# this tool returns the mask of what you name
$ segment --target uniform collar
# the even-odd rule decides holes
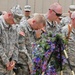
[[[50,22],[48,19],[46,14],[44,14],[44,16],[48,25],[51,27],[55,27],[56,25],[55,26],[54,22]]]
[[[56,27],[55,23],[53,22],[51,22],[47,20],[47,24],[51,27]]]
[[[29,32],[33,32],[33,30],[30,26],[28,22],[27,22],[26,26],[27,24],[27,28]]]

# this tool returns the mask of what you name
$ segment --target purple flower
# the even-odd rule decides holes
[[[44,75],[57,75],[56,71],[54,67],[55,66],[50,66],[46,72],[46,74]]]
[[[51,50],[53,51],[55,48],[55,44],[53,42],[51,45]]]
[[[38,63],[42,62],[41,61],[41,58],[37,57],[33,59],[33,62]]]
[[[50,55],[51,51],[52,50],[47,50],[44,55],[45,55],[46,58]]]
[[[42,68],[43,73],[46,69],[47,65],[47,61],[44,61],[42,67]]]
[[[53,43],[49,40],[47,40],[47,43],[50,45]]]

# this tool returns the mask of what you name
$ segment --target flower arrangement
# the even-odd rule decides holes
[[[34,67],[32,75],[42,75],[42,72],[44,72],[44,75],[57,75],[57,72],[61,70],[60,69],[64,70],[65,68],[66,58],[65,58],[63,50],[66,48],[67,41],[63,38],[61,34],[53,34],[50,32],[48,33],[46,33],[42,34],[42,38],[37,42],[33,44],[32,45],[33,49],[32,56],[33,54],[33,59]]]

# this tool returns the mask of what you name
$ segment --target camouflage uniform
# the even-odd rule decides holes
[[[47,21],[46,28],[47,33],[48,32],[51,31],[51,32],[56,34],[57,33],[61,31],[61,27],[54,22],[52,22],[52,23]]]
[[[22,21],[26,20],[26,18],[27,17],[23,16],[20,22],[24,22]]]
[[[70,5],[69,8],[69,16],[67,16],[63,18],[62,18],[60,22],[61,26],[63,26],[67,25],[71,23],[71,18],[70,17],[71,13],[75,11],[75,5]]]
[[[20,26],[21,19],[18,18],[22,17],[21,18],[23,17],[22,12],[22,11],[19,5],[14,6],[11,10],[12,14],[13,12],[14,18],[18,21],[16,22],[20,24],[15,24],[17,25],[13,26],[13,30],[14,29],[17,31],[14,33],[17,33],[18,41],[19,47],[18,48],[19,50],[18,61],[16,65],[14,70],[16,73],[16,75],[30,75],[29,72],[29,68],[28,64],[32,63],[31,62],[31,59],[28,53],[26,48],[25,43],[29,43],[28,45],[30,45],[28,37],[27,32],[24,33],[26,33],[25,36],[20,35],[18,34],[21,28],[22,27],[18,27]],[[17,15],[17,16],[16,17],[16,15]],[[31,46],[29,46],[29,47],[30,47]]]
[[[3,18],[3,16],[0,16],[0,75],[13,75],[13,71],[11,70],[12,71],[7,71],[6,68],[6,64],[10,61],[13,60],[18,61],[18,50],[16,46],[17,44],[16,39],[16,35],[14,30],[13,29],[13,28],[6,24]],[[10,59],[11,59],[12,60],[10,60]]]
[[[60,24],[62,27],[70,23],[71,22],[71,18],[68,16],[63,18],[62,18],[60,22]]]
[[[19,39],[18,37],[19,41],[18,39],[19,47],[19,59],[18,63],[22,64],[23,66],[22,67],[22,71],[19,71],[21,72],[16,75],[30,75],[29,72],[29,64],[33,65],[32,64],[32,59],[31,61],[32,53],[32,49],[30,39],[28,33],[28,31],[26,25],[27,25],[29,24],[25,21],[23,21],[23,23],[22,21],[18,27]],[[24,35],[21,35],[20,32],[24,32]],[[30,66],[30,68],[31,68],[31,67]],[[20,74],[21,73],[23,74]]]
[[[27,17],[23,16],[24,17],[20,20],[22,21],[27,20],[32,17],[29,16]]]
[[[68,30],[68,25],[64,25],[66,26],[62,27],[61,32],[63,36],[67,37],[68,36],[69,28]]]
[[[34,35],[35,34],[35,31],[31,29],[30,25],[28,23],[27,21],[24,21],[20,23],[20,26],[19,27],[21,31],[23,31],[24,33],[27,33],[25,35],[28,38],[25,38],[25,45],[26,45],[26,48],[28,51],[29,54],[31,54],[31,50],[32,50],[31,44],[32,42],[35,42],[35,36]],[[27,34],[27,35],[26,35]]]
[[[73,67],[74,73],[75,71],[75,49],[74,51],[75,47],[75,29],[72,29],[70,36],[70,38],[68,42],[68,54],[71,65]],[[68,24],[66,27],[65,25],[62,29],[62,34],[64,34],[64,36],[67,36],[68,34],[69,29],[68,31]],[[64,70],[64,75],[72,75],[71,71],[68,65],[68,63],[65,71]]]
[[[46,27],[45,28],[47,33],[51,31],[51,32],[56,34],[57,33],[61,31],[61,26],[55,22],[51,21],[53,22],[51,22],[48,20],[46,15],[44,13],[44,17],[46,18]]]

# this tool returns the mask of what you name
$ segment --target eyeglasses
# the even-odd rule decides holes
[[[55,11],[51,9],[48,9],[53,11],[57,14],[55,15],[59,17],[63,14],[60,14]]]

